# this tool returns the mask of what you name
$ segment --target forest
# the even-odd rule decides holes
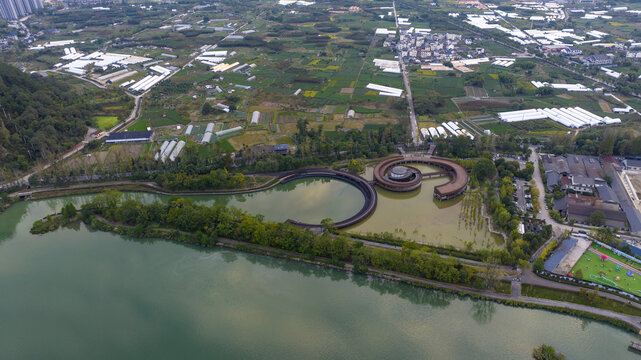
[[[36,161],[49,158],[61,152],[68,150],[81,141],[87,130],[87,123],[90,119],[91,105],[84,96],[78,96],[69,86],[58,80],[52,78],[26,74],[12,66],[0,62],[0,179],[5,178],[15,171],[25,171]]]

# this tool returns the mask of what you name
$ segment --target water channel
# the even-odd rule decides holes
[[[60,209],[66,201],[83,202],[91,197],[81,196],[18,203],[0,216],[0,359],[178,359],[512,359],[530,359],[531,349],[542,343],[553,345],[570,359],[637,359],[638,355],[627,352],[627,345],[635,336],[606,324],[540,310],[513,308],[485,301],[476,301],[440,292],[284,260],[246,254],[229,250],[206,250],[160,240],[135,240],[109,233],[90,231],[80,224],[41,236],[28,234],[33,221]]]
[[[378,195],[378,205],[373,214],[362,222],[345,230],[364,234],[389,232],[398,237],[423,243],[444,246],[452,245],[458,248],[464,248],[467,243],[473,243],[472,249],[501,246],[503,241],[490,233],[486,224],[466,223],[464,216],[464,195],[451,200],[439,201],[433,197],[434,186],[447,182],[446,178],[425,179],[422,186],[417,190],[405,193],[395,193],[376,187]],[[267,220],[276,221],[284,221],[288,219],[317,224],[324,218],[331,218],[335,221],[344,220],[355,214],[362,208],[364,201],[363,195],[357,188],[343,181],[325,178],[308,178],[293,181],[265,191],[245,194],[226,195],[184,196],[211,206],[215,204],[237,207],[250,213],[264,215]],[[126,193],[124,196],[146,202],[167,201],[168,196],[145,193]],[[82,196],[66,197],[80,204],[93,196]],[[417,168],[424,172],[438,171],[438,168],[417,164]],[[368,181],[372,179],[371,168],[363,175]]]

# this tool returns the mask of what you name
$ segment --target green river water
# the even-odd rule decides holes
[[[68,201],[80,204],[92,196],[77,196],[17,203],[0,216],[0,359],[438,359],[529,359],[532,348],[542,343],[553,345],[570,359],[637,359],[638,355],[628,352],[627,345],[636,336],[602,323],[545,311],[514,308],[485,301],[476,301],[440,292],[294,262],[221,249],[205,250],[161,240],[136,240],[109,233],[90,231],[80,224],[41,236],[30,235],[29,230],[34,221],[58,210]],[[230,197],[225,200],[229,205],[247,204],[266,196],[273,196],[273,205],[257,209],[272,211],[269,217],[278,220],[296,215],[351,215],[353,210],[331,205],[337,201],[359,197],[339,182],[304,181],[293,184],[289,190],[254,194],[251,199]],[[322,210],[290,197],[292,193],[317,189],[323,196],[310,196],[305,200],[321,199]],[[150,201],[160,197],[144,194],[129,194]]]

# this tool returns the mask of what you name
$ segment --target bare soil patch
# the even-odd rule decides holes
[[[598,102],[600,107],[602,111],[608,113],[612,113],[612,111],[610,105],[606,101],[599,99]]]

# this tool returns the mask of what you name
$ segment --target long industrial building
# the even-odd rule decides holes
[[[43,7],[43,3],[42,0],[0,0],[0,16],[5,20],[15,20],[30,14]]]
[[[370,90],[378,91],[380,96],[397,97],[401,97],[403,93],[403,91],[404,90],[371,83],[370,83],[365,87]]]
[[[153,135],[153,131],[138,131],[136,132],[123,132],[110,134],[106,139],[106,143],[122,143],[141,142],[145,142],[151,139]]]
[[[440,137],[446,138],[448,132],[452,134],[452,136],[461,136],[468,137],[472,140],[476,139],[472,134],[465,129],[459,127],[458,123],[450,121],[450,122],[440,124],[443,126],[425,128],[421,128],[420,131],[422,135],[425,139],[432,138],[430,139],[435,140]]]
[[[619,118],[601,117],[579,107],[569,108],[557,108],[531,109],[498,113],[499,118],[503,121],[508,122],[515,122],[548,118],[567,127],[574,128],[580,128],[586,126],[608,125],[622,122]]]

